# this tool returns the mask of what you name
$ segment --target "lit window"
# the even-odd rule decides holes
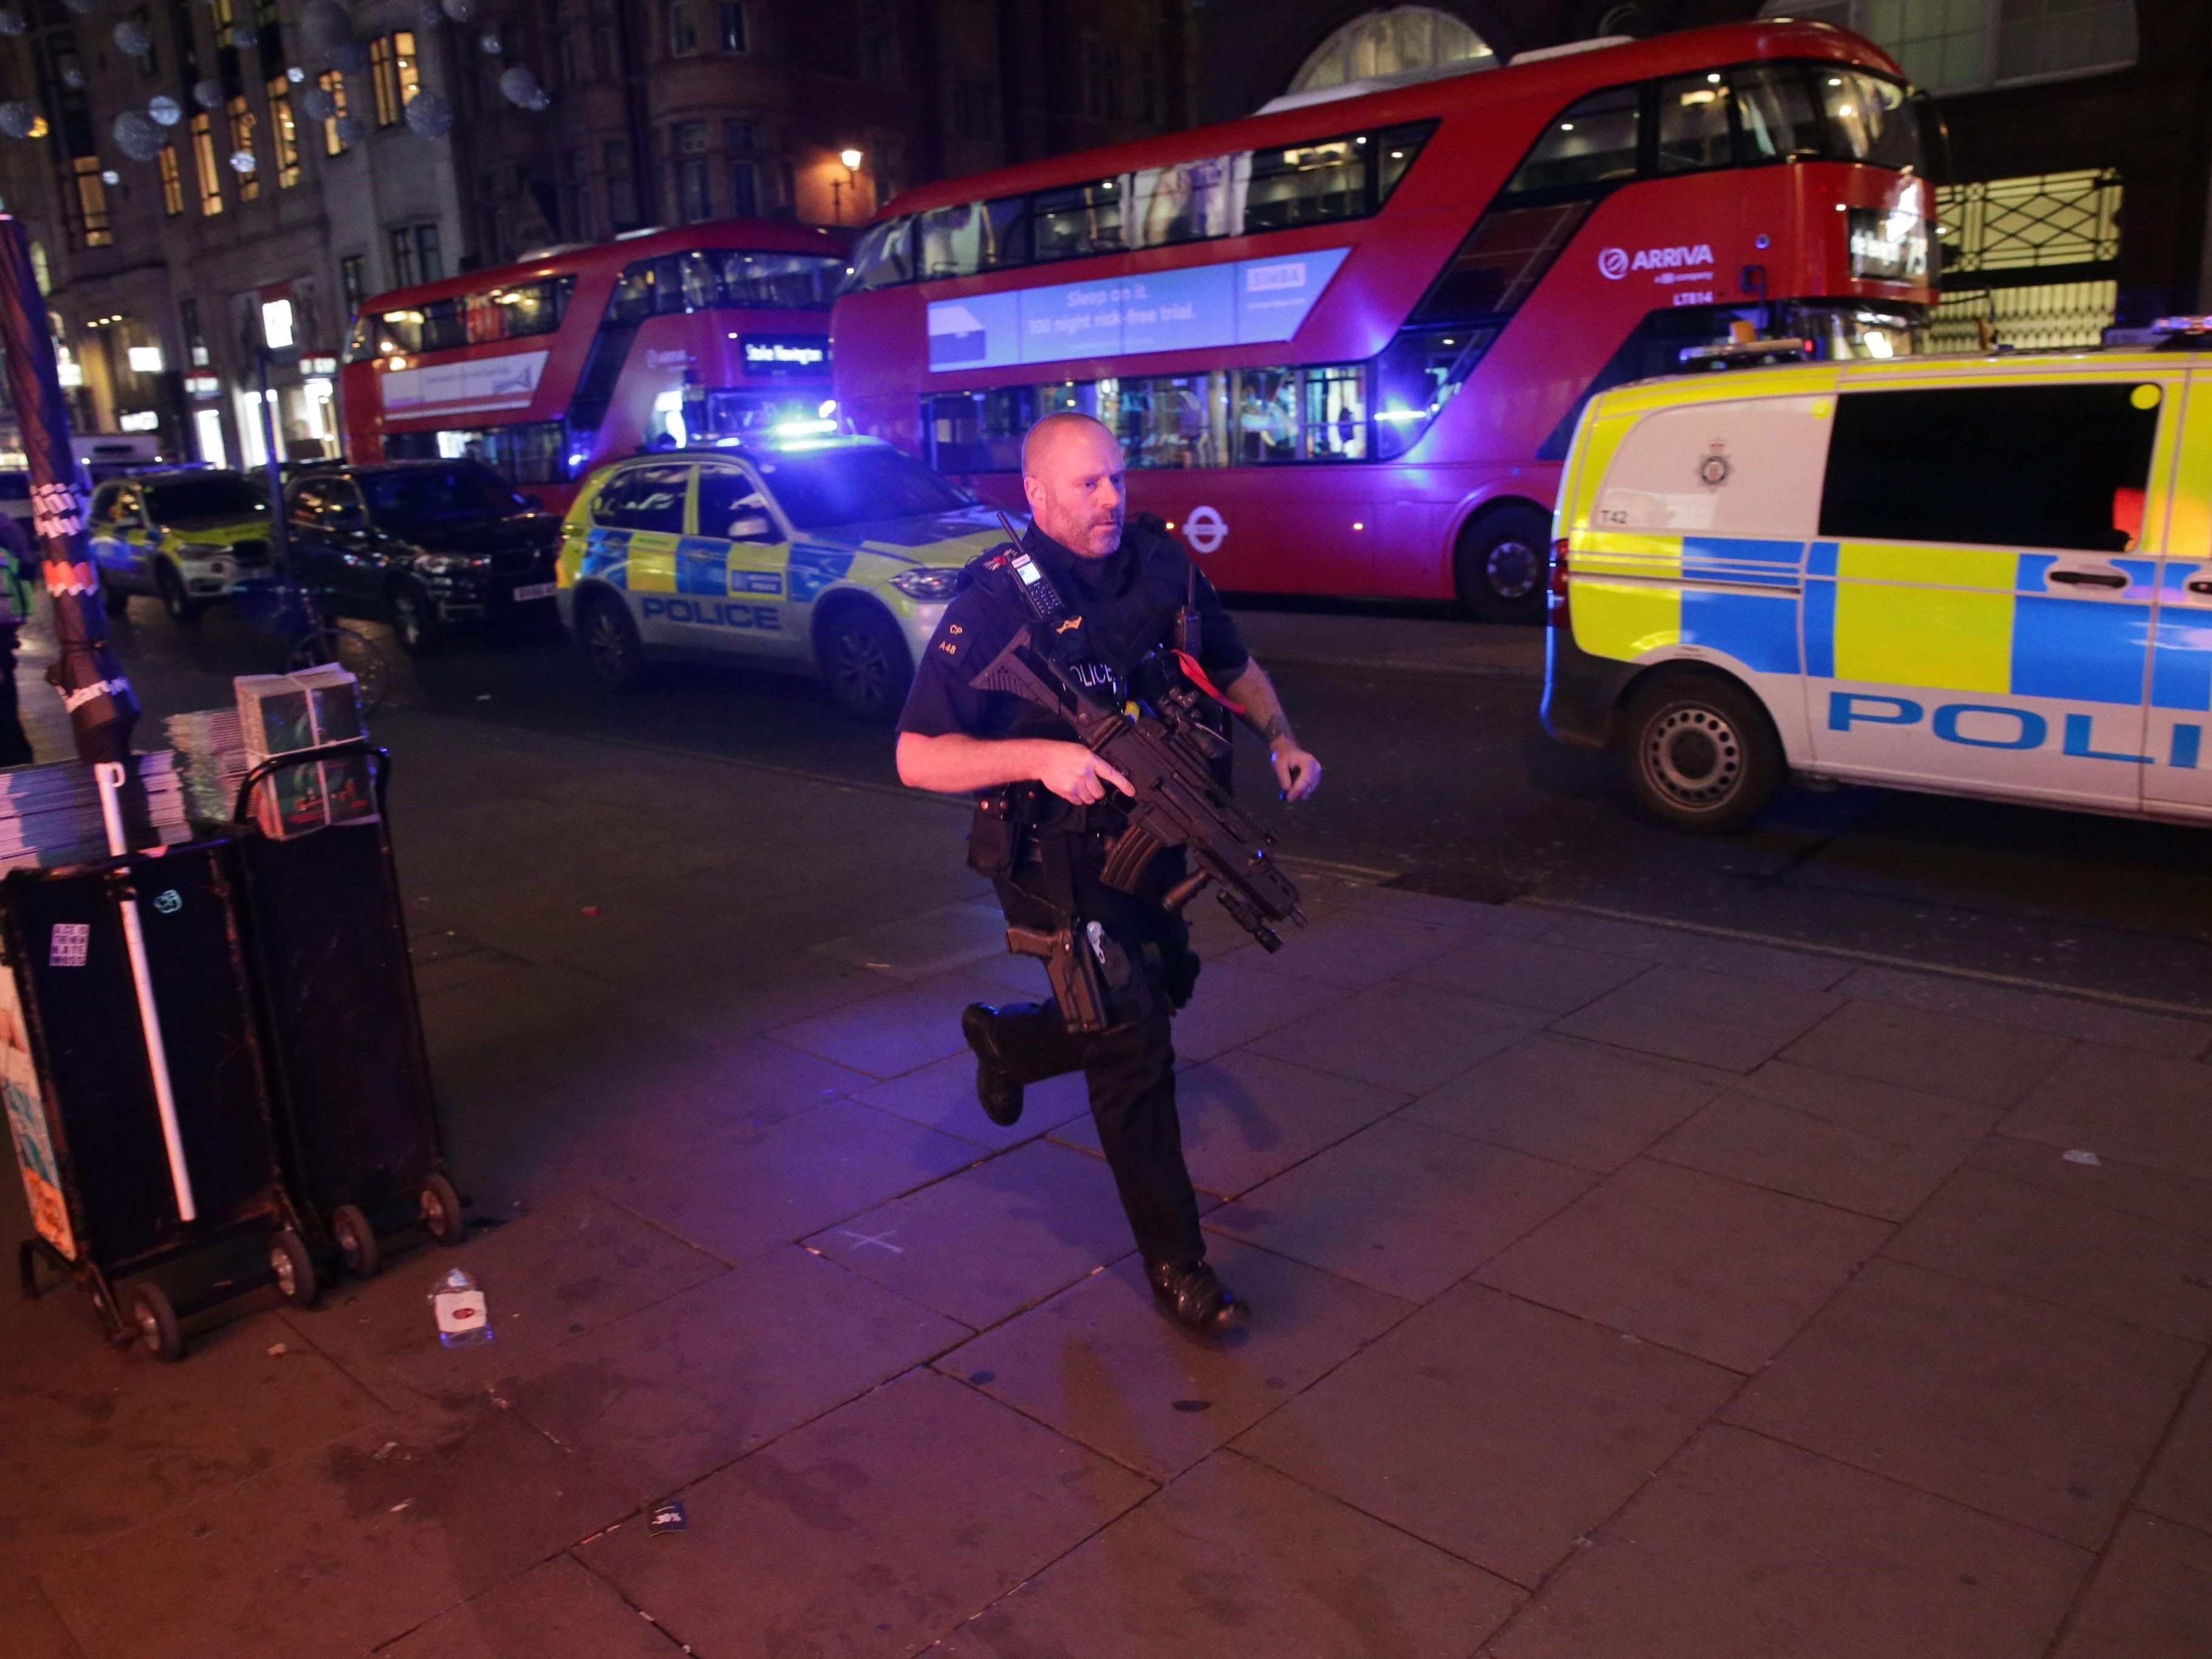
[[[164,146],[158,154],[159,178],[165,214],[170,216],[179,216],[184,211],[185,201],[180,167],[174,146]]]
[[[76,205],[82,244],[88,248],[110,246],[113,239],[109,217],[100,161],[95,156],[76,157],[72,163]]]
[[[290,188],[299,184],[301,174],[296,125],[289,94],[289,78],[279,75],[268,80],[267,91],[279,188]]]
[[[718,45],[724,52],[742,53],[748,50],[747,21],[744,5],[726,0],[717,6]]]
[[[370,65],[376,125],[380,129],[394,125],[404,118],[405,106],[421,86],[413,32],[398,31],[374,38],[370,44]]]
[[[699,52],[700,45],[693,0],[666,0],[665,18],[668,47],[670,56],[687,56]]]
[[[339,128],[339,123],[347,113],[346,89],[342,72],[333,70],[322,72],[317,78],[317,86],[330,96],[332,105],[331,113],[321,122],[325,155],[335,156],[343,154],[348,147]]]
[[[224,211],[225,203],[222,191],[221,172],[212,133],[211,117],[204,112],[192,117],[191,132],[199,194],[199,209],[203,217],[216,216]]]

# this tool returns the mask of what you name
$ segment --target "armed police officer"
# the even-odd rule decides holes
[[[1159,651],[1180,649],[1266,743],[1283,798],[1303,801],[1319,786],[1322,766],[1295,738],[1271,680],[1245,651],[1212,585],[1166,534],[1125,524],[1124,455],[1110,429],[1088,416],[1062,411],[1039,420],[1023,444],[1024,484],[1033,520],[1018,550],[975,562],[925,653],[901,721],[896,761],[902,782],[927,791],[981,794],[969,863],[994,879],[1010,927],[1087,945],[1103,967],[1108,1012],[1091,1033],[1072,1030],[1060,1001],[967,1008],[963,1030],[977,1059],[978,1099],[994,1123],[1018,1121],[1025,1085],[1081,1068],[1103,1146],[1152,1285],[1164,1311],[1191,1330],[1217,1333],[1241,1316],[1242,1305],[1207,1265],[1176,1112],[1170,1016],[1190,998],[1200,967],[1172,894],[1187,891],[1181,850],[1157,851],[1135,880],[1103,880],[1109,852],[1125,827],[1130,780],[1079,742],[1068,723],[1031,702],[972,684],[979,670],[1042,617],[1072,678],[1098,701],[1117,707],[1131,696],[1130,677]]]

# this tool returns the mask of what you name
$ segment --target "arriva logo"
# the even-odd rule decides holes
[[[1711,245],[1701,243],[1641,249],[1632,254],[1620,247],[1607,247],[1600,251],[1597,262],[1600,273],[1609,280],[1618,280],[1632,270],[1675,270],[1711,266],[1716,261]]]

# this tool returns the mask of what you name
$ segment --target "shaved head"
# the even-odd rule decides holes
[[[1036,521],[1046,534],[1081,557],[1103,557],[1120,546],[1126,501],[1124,485],[1125,463],[1121,445],[1109,428],[1088,414],[1065,410],[1045,416],[1030,428],[1023,443],[1024,489]]]

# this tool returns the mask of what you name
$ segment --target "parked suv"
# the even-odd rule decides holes
[[[552,617],[560,519],[536,510],[494,470],[477,462],[443,459],[311,466],[288,485],[288,535],[291,561],[302,584],[330,592],[340,614],[389,620],[404,648],[417,656],[437,651],[455,626]]]
[[[101,483],[92,495],[88,534],[104,603],[110,613],[120,613],[133,593],[157,596],[172,617],[182,623],[196,621],[207,604],[272,583],[267,497],[254,481],[234,471],[196,469],[149,472]]]

